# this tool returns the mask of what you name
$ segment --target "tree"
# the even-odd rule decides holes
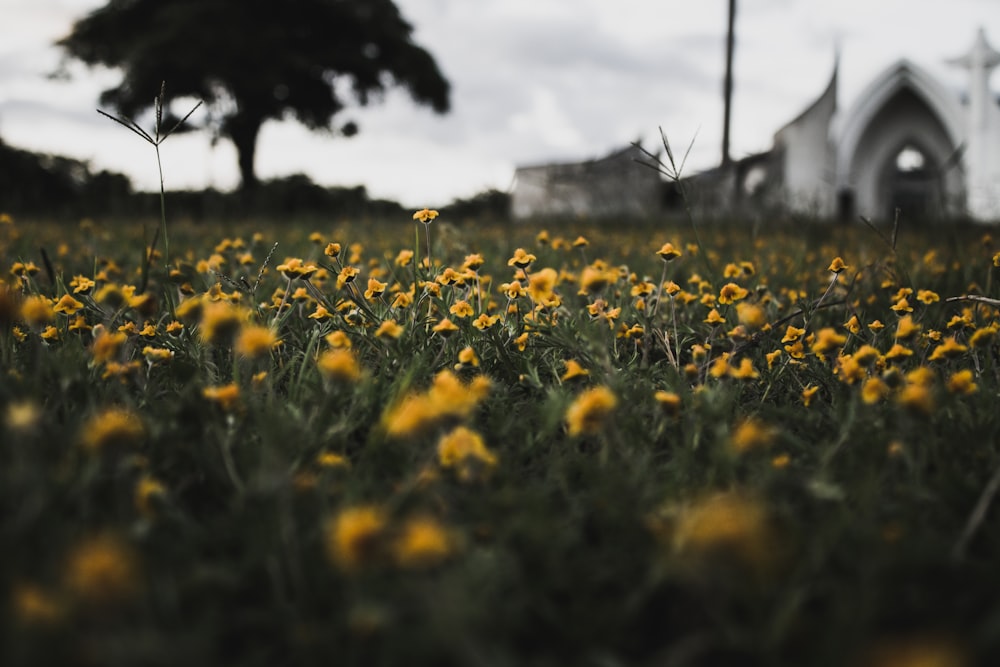
[[[100,65],[123,70],[122,82],[101,94],[100,103],[130,118],[151,106],[163,80],[173,97],[194,97],[208,104],[208,124],[218,136],[230,139],[236,147],[243,190],[255,187],[254,154],[260,129],[265,122],[291,116],[312,130],[332,129],[334,116],[346,107],[345,96],[364,106],[393,86],[404,87],[418,104],[430,105],[438,114],[448,111],[450,87],[430,53],[412,41],[412,26],[403,18],[392,0],[113,0],[75,23],[69,35],[56,43],[69,55],[92,67]],[[358,130],[352,121],[339,129],[347,137]]]

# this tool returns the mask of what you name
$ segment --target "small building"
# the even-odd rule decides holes
[[[511,211],[514,218],[520,219],[537,216],[550,217],[598,217],[617,216],[644,217],[657,213],[662,207],[663,184],[658,172],[647,165],[651,159],[636,146],[632,145],[601,158],[582,162],[549,164],[516,168],[511,198]]]

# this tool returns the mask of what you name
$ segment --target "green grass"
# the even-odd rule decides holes
[[[689,227],[553,224],[543,239],[534,226],[453,227],[440,218],[430,224],[433,269],[396,260],[402,250],[426,258],[424,231],[411,219],[304,229],[285,222],[220,228],[171,225],[171,274],[153,254],[145,296],[129,290],[146,276],[143,226],[88,222],[75,229],[20,219],[0,222],[0,492],[2,665],[72,664],[782,665],[907,664],[992,664],[1000,655],[1000,520],[993,504],[1000,468],[994,246],[983,228],[901,229],[897,244],[864,227],[702,227],[698,248]],[[517,297],[517,268],[507,263],[518,247],[535,255]],[[68,293],[80,304],[73,315],[51,310]],[[668,241],[683,253],[665,264],[656,253]],[[318,269],[305,285],[289,258]],[[353,282],[337,287],[337,273],[349,266],[359,270]],[[461,269],[473,252],[485,261],[476,271]],[[73,293],[80,277],[96,280],[93,289]],[[447,317],[457,326],[451,335],[434,330]],[[587,373],[564,379],[570,359]],[[836,256],[849,267],[837,275],[827,269]]]

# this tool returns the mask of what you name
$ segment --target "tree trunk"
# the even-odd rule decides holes
[[[262,119],[240,115],[229,120],[227,132],[237,151],[239,172],[241,177],[240,190],[245,193],[253,192],[258,184],[254,168],[256,143],[262,123]]]

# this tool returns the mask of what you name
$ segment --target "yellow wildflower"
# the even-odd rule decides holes
[[[145,436],[145,429],[139,415],[125,408],[109,407],[86,420],[81,428],[80,441],[84,449],[91,453],[98,453],[102,450],[110,448],[127,447],[138,445]]]
[[[255,359],[268,355],[278,342],[278,338],[274,330],[268,327],[253,325],[243,327],[236,339],[234,347],[237,354],[246,358]]]
[[[965,369],[956,372],[950,376],[947,382],[947,387],[948,391],[954,394],[969,395],[978,391],[978,386],[974,381],[974,375],[971,370]]]
[[[836,256],[832,261],[827,270],[836,274],[838,274],[849,268],[849,266],[845,264],[844,260],[840,256]]]
[[[655,253],[665,262],[669,262],[681,256],[681,252],[673,246],[673,244],[668,242],[663,244],[659,250]]]
[[[402,568],[424,568],[434,566],[448,559],[454,551],[454,540],[446,529],[434,518],[423,516],[409,519],[403,526],[397,539],[393,542],[392,549],[393,560]]]
[[[382,322],[376,330],[374,334],[376,338],[385,338],[398,339],[403,333],[404,327],[400,325],[393,319],[389,319]]]
[[[205,398],[219,406],[223,411],[230,412],[239,407],[240,391],[238,385],[232,383],[220,386],[211,386],[203,389],[202,394]]]
[[[730,447],[735,453],[740,454],[770,446],[778,435],[778,430],[756,417],[750,416],[740,421],[732,432],[730,440]]]
[[[325,351],[317,359],[317,367],[324,378],[335,382],[354,383],[360,380],[362,376],[362,372],[354,353],[345,347]]]
[[[748,294],[748,290],[735,283],[730,282],[723,286],[720,290],[718,298],[718,302],[723,305],[727,305],[732,304],[745,298]]]
[[[953,336],[947,338],[939,345],[934,349],[929,358],[930,361],[935,361],[943,359],[951,359],[959,357],[968,351],[968,347],[957,342],[956,338]]]
[[[524,269],[529,266],[532,262],[536,260],[536,256],[530,253],[528,253],[522,248],[517,248],[512,256],[508,261],[508,266]]]
[[[382,511],[372,506],[361,506],[345,509],[325,522],[324,530],[326,553],[335,565],[346,571],[354,571],[376,559],[379,554],[386,524],[386,520]]]
[[[139,563],[136,554],[123,540],[110,534],[103,534],[85,539],[70,549],[65,574],[66,588],[83,602],[98,606],[110,605],[127,601],[135,596],[141,588]]]
[[[921,325],[914,322],[911,316],[907,315],[900,318],[895,334],[895,339],[904,341],[908,340],[921,330]]]
[[[802,402],[805,407],[809,407],[820,388],[819,386],[810,384],[803,389],[801,396]]]
[[[617,398],[611,390],[603,385],[588,390],[579,395],[568,408],[565,417],[569,435],[574,436],[597,433],[608,419],[617,405]]]
[[[439,463],[442,468],[454,470],[460,481],[469,482],[485,478],[497,464],[497,458],[494,453],[487,448],[480,434],[463,426],[459,426],[439,439],[437,450]]]
[[[136,485],[134,496],[134,504],[138,512],[143,516],[147,518],[155,518],[157,505],[166,494],[166,489],[162,483],[151,476],[145,475],[139,481]]]
[[[560,379],[564,382],[576,378],[589,376],[589,371],[581,366],[576,360],[571,359],[564,362],[565,367],[565,371]]]
[[[880,378],[876,377],[871,377],[866,379],[862,386],[861,393],[862,400],[867,404],[874,404],[880,402],[888,396],[890,389],[888,385]]]
[[[675,416],[679,414],[682,403],[681,398],[677,393],[659,390],[654,393],[654,398],[661,407],[668,415]]]
[[[436,210],[425,208],[415,212],[412,217],[413,220],[419,221],[427,225],[439,216],[439,212]]]

